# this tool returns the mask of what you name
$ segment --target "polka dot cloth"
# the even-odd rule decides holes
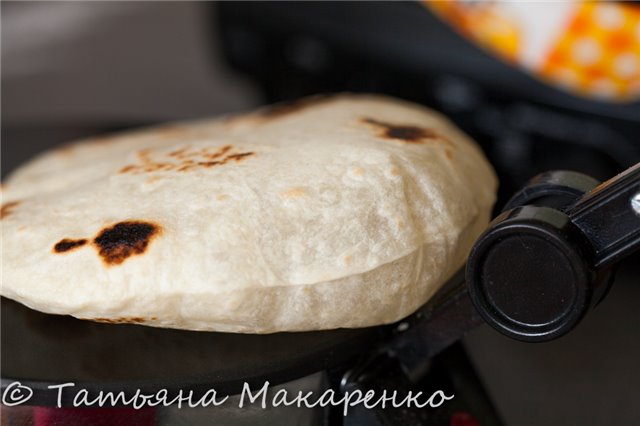
[[[540,70],[543,78],[561,84],[570,90],[583,94],[605,99],[632,100],[640,97],[640,10],[636,7],[622,7],[618,4],[610,3],[587,3],[579,6],[567,29],[557,41]]]
[[[487,2],[427,2],[426,5],[463,34],[508,62],[521,66],[548,83],[577,95],[605,101],[624,102],[640,99],[640,6],[633,4],[602,2],[547,4]]]

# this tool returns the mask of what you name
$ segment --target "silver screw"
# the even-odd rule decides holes
[[[640,215],[640,192],[637,192],[631,199],[631,205],[636,214]]]
[[[402,332],[406,331],[409,327],[409,323],[407,322],[403,322],[399,324],[398,323],[397,330],[398,332]]]

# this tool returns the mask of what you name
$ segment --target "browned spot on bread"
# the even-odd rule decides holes
[[[117,265],[122,263],[131,256],[144,253],[153,237],[159,234],[161,229],[158,225],[152,223],[140,221],[124,221],[107,228],[103,229],[93,241],[98,248],[100,255],[107,265]]]
[[[424,138],[435,138],[437,135],[432,130],[410,125],[401,125],[393,124],[370,118],[363,118],[362,121],[368,124],[374,125],[382,130],[381,136],[386,138],[402,140],[406,142],[417,143],[421,142]]]
[[[403,125],[393,124],[370,118],[363,118],[362,122],[378,127],[381,131],[380,136],[385,138],[403,141],[409,143],[422,143],[428,140],[438,140],[447,144],[450,142],[431,129],[424,128],[412,125]]]
[[[235,160],[236,162],[240,161],[244,158],[255,154],[252,152],[243,152],[245,153],[232,154],[228,155],[225,159],[226,160]]]
[[[160,162],[156,163],[149,163],[143,167],[145,172],[150,172],[162,170],[170,170],[175,167],[174,166],[174,165],[170,163],[164,163]]]
[[[120,169],[119,173],[127,173],[135,170],[138,169],[138,166],[132,165],[129,165],[125,166],[121,169]]]
[[[287,198],[298,198],[306,195],[307,191],[303,188],[292,188],[292,189],[285,191],[281,194],[282,197]]]
[[[125,323],[138,324],[146,322],[145,318],[139,317],[120,317],[118,318],[83,318],[81,319],[88,320],[102,323],[117,324],[121,324]]]
[[[363,176],[365,171],[364,170],[363,168],[359,167],[355,167],[352,169],[352,173],[357,176]]]
[[[398,229],[400,229],[401,230],[405,228],[406,224],[403,218],[399,217],[400,216],[395,216],[394,219],[397,225]]]
[[[149,148],[138,151],[137,154],[136,152],[138,158],[144,163],[147,163],[151,161],[149,157],[150,153],[151,150]]]
[[[64,238],[54,245],[53,250],[56,253],[61,253],[69,251],[82,246],[87,243],[87,239],[70,239]]]
[[[288,115],[292,113],[297,112],[310,106],[318,104],[326,101],[333,96],[331,95],[315,95],[317,96],[307,97],[290,101],[284,101],[268,106],[261,111],[261,116],[268,119],[277,118]]]
[[[21,202],[16,200],[17,201],[14,201],[8,202],[2,205],[0,209],[0,219],[3,219],[7,217],[12,214],[14,210]]]
[[[189,147],[185,147],[178,149],[169,153],[168,155],[172,157],[177,157],[179,158],[183,156],[189,149]]]
[[[228,199],[228,195],[226,194],[220,194],[216,196],[216,198],[218,201],[222,201]]]
[[[448,159],[451,160],[453,159],[453,152],[450,147],[446,147],[445,150],[445,154]]]
[[[217,165],[222,163],[219,161],[209,161],[205,162],[198,162],[197,164],[205,167],[209,167]]]
[[[192,150],[188,147],[181,148],[173,151],[167,154],[160,154],[167,161],[154,161],[151,157],[151,153],[146,150],[139,151],[138,156],[141,163],[127,165],[120,169],[119,173],[131,173],[135,174],[162,171],[171,171],[173,170],[181,172],[190,171],[202,167],[207,168],[225,164],[232,160],[238,162],[249,156],[256,155],[252,152],[228,153],[233,149],[233,145],[225,145],[216,148],[212,151],[207,147],[197,150]]]
[[[232,149],[232,145],[225,145],[218,150],[212,153],[208,153],[206,150],[202,155],[206,157],[213,160],[222,156]]]

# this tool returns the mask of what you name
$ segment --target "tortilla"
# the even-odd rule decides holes
[[[493,170],[478,147],[442,116],[421,106],[385,97],[349,94],[304,99],[292,104],[281,104],[243,115],[165,126],[90,139],[47,152],[19,168],[3,188],[2,295],[40,311],[111,323],[133,323],[181,329],[252,333],[362,327],[394,322],[414,312],[462,265],[475,239],[488,223],[497,183]]]

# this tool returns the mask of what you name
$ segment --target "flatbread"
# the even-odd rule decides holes
[[[81,141],[41,155],[16,171],[3,187],[2,230],[2,295],[44,312],[114,323],[132,323],[184,329],[255,333],[361,327],[393,322],[415,312],[463,263],[474,240],[488,223],[497,185],[495,174],[479,148],[442,116],[424,107],[386,97],[344,94],[277,105],[248,114],[198,122],[180,123]]]

